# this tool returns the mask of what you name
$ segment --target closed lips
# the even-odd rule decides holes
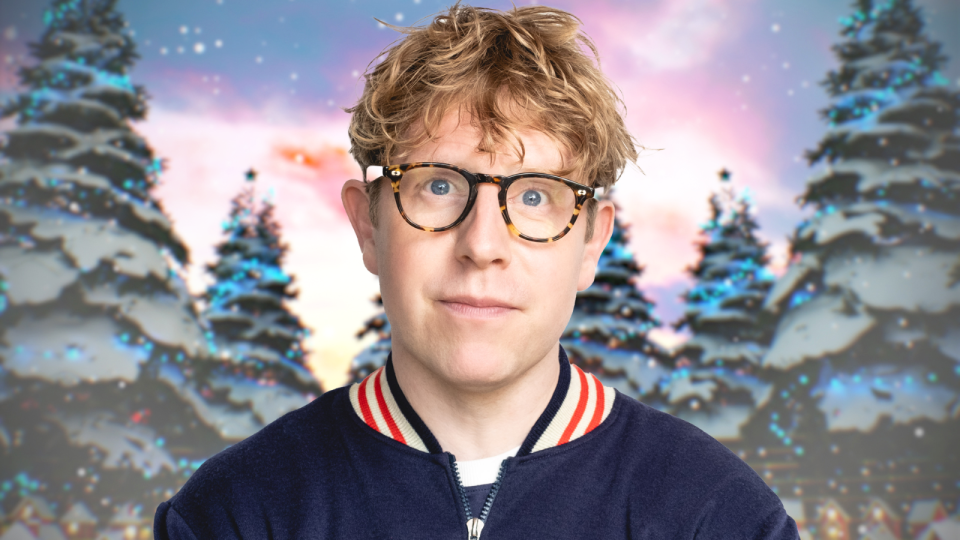
[[[516,308],[508,302],[496,299],[469,297],[449,297],[451,298],[441,299],[442,302],[463,304],[479,308],[489,308],[496,307],[514,309]]]

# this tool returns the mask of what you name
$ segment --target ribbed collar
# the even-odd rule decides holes
[[[599,425],[609,416],[616,394],[612,388],[604,386],[595,376],[570,363],[564,348],[559,346],[560,373],[556,387],[550,401],[521,446],[518,457],[566,443],[587,434]],[[391,353],[385,365],[350,387],[349,396],[354,411],[369,427],[386,436],[423,452],[436,453],[444,452],[436,439],[410,405],[399,386],[393,366]]]

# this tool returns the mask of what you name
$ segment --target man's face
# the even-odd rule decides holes
[[[361,240],[366,268],[379,276],[384,308],[391,323],[393,355],[400,361],[413,361],[449,385],[467,390],[491,390],[508,382],[555,353],[557,342],[570,318],[577,291],[587,288],[593,280],[597,260],[612,231],[613,203],[600,203],[593,239],[585,243],[586,215],[582,215],[571,231],[555,243],[534,243],[512,235],[500,214],[497,185],[480,183],[476,203],[462,224],[443,232],[425,232],[408,225],[398,211],[389,184],[383,184],[379,202],[379,222],[369,242]],[[459,118],[456,110],[446,115],[440,125],[439,138],[402,156],[402,163],[429,161],[455,165],[476,173],[508,175],[524,171],[550,172],[562,169],[561,149],[547,135],[533,130],[520,133],[526,152],[522,166],[511,147],[501,148],[494,156],[476,151],[481,137],[466,116]]]

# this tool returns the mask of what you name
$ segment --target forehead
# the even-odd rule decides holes
[[[475,171],[507,174],[523,170],[545,172],[557,172],[570,164],[570,154],[560,143],[545,133],[530,126],[518,128],[513,135],[507,132],[507,141],[487,151],[481,150],[483,133],[471,114],[463,110],[455,108],[446,112],[432,131],[434,136],[422,145],[401,153],[404,161],[429,161],[449,163]],[[420,124],[414,129],[424,129]]]

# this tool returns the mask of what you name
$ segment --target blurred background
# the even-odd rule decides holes
[[[149,538],[153,512],[208,457],[282,415],[379,367],[389,349],[389,323],[381,311],[376,277],[367,273],[338,196],[343,180],[361,175],[348,153],[346,112],[362,91],[363,73],[400,34],[384,25],[420,24],[450,4],[435,0],[374,1],[132,0],[4,0],[0,10],[0,326],[0,533],[66,538]],[[628,167],[611,195],[619,207],[618,226],[591,288],[583,292],[562,342],[574,360],[629,396],[686,419],[722,441],[762,474],[810,538],[960,538],[960,465],[955,451],[960,440],[960,65],[960,4],[946,0],[826,2],[691,0],[639,1],[551,2],[578,16],[599,50],[601,67],[623,95],[627,126],[644,148],[637,166]],[[513,4],[497,0],[482,5],[507,10]]]

